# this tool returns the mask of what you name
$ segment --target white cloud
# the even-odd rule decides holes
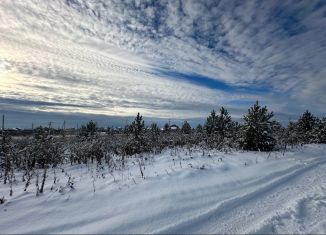
[[[244,2],[232,1],[221,1],[217,4],[213,1],[123,1],[85,0],[20,1],[2,0],[0,4],[0,60],[1,98],[74,104],[82,107],[75,107],[36,106],[32,108],[50,111],[56,109],[65,112],[88,112],[100,114],[115,114],[131,115],[138,111],[142,111],[146,115],[170,117],[194,117],[205,115],[207,111],[231,100],[248,99],[261,99],[272,105],[280,112],[295,110],[297,98],[308,108],[319,109],[326,99],[324,92],[325,83],[326,39],[324,9],[315,9],[317,1],[305,2],[275,1],[271,2],[251,1]],[[195,73],[217,79],[233,86],[250,86],[254,84],[269,87],[271,91],[265,93],[227,92],[179,80],[166,79],[153,72],[158,68],[187,73]],[[288,101],[286,105],[277,105],[279,93],[286,94]]]

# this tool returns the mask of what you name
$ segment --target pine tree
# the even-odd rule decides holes
[[[213,110],[211,113],[207,118],[205,125],[205,129],[207,136],[206,142],[212,147],[222,148],[227,142],[227,138],[231,137],[232,134],[231,131],[234,126],[231,117],[228,112],[224,107],[221,107],[220,112],[217,116],[216,112]]]
[[[290,121],[285,131],[285,140],[286,144],[291,146],[292,148],[296,145],[300,143],[300,138],[298,130],[298,126],[296,122]]]
[[[229,126],[228,132],[227,143],[226,143],[229,147],[233,147],[238,148],[239,146],[239,141],[241,138],[241,126],[238,122],[234,121],[232,121]]]
[[[96,132],[97,128],[97,124],[91,120],[89,123],[87,123],[86,127],[87,131],[89,134],[89,135],[93,136]]]
[[[213,134],[217,134],[221,136],[222,138],[226,136],[228,131],[230,127],[232,122],[231,117],[228,112],[224,107],[221,107],[219,116],[215,114],[217,113],[213,110],[209,116],[207,118],[205,125],[205,129],[207,134],[209,135]]]
[[[275,140],[272,136],[271,118],[274,116],[273,112],[269,112],[266,106],[262,107],[259,104],[257,100],[253,107],[248,110],[248,114],[244,116],[244,123],[242,127],[242,138],[241,145],[245,150],[264,151],[270,151],[274,148],[275,144]]]
[[[138,113],[134,121],[133,121],[131,125],[132,131],[133,135],[134,134],[136,139],[138,140],[143,132],[144,132],[144,122],[143,117],[139,114],[141,113]]]
[[[316,123],[316,118],[312,113],[307,110],[303,113],[303,115],[299,118],[298,122],[299,128],[301,128],[304,132],[308,132],[312,131]]]
[[[281,150],[279,149],[285,150],[287,146],[286,139],[287,139],[286,128],[283,127],[279,121],[274,120],[272,121],[271,122],[271,135],[274,140],[277,147],[277,149]]]
[[[216,126],[215,128],[217,133],[218,133],[222,140],[228,135],[231,127],[231,123],[232,123],[231,117],[228,112],[224,107],[221,107],[220,112],[216,119]]]
[[[300,139],[302,143],[310,143],[317,142],[318,136],[317,138],[316,128],[318,121],[318,119],[311,113],[307,109],[299,119],[297,125],[298,136],[299,135],[300,135]]]
[[[212,110],[209,116],[208,116],[204,126],[204,128],[207,134],[210,135],[214,133],[216,128],[216,119],[217,119],[215,110]]]
[[[203,132],[203,128],[201,124],[198,124],[196,128],[196,132],[201,133]]]
[[[191,132],[191,128],[190,124],[186,121],[184,121],[184,122],[181,129],[182,133],[186,134],[190,134]]]
[[[170,131],[170,127],[169,123],[165,123],[163,129],[164,132],[169,132]]]
[[[91,121],[86,124],[86,126],[84,125],[81,126],[80,136],[87,137],[93,137],[95,135],[97,128],[97,124],[91,120]]]
[[[323,118],[319,121],[318,128],[318,143],[326,143],[326,119],[325,117]]]

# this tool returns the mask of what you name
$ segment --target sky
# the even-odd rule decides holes
[[[103,125],[122,125],[139,112],[149,120],[204,120],[212,109],[218,110],[222,106],[226,107],[234,118],[240,120],[250,106],[257,100],[274,112],[276,117],[283,122],[294,119],[307,109],[320,116],[324,116],[326,111],[326,0],[281,1],[227,0],[216,1],[184,0],[123,1],[119,0],[0,0],[0,113],[5,113],[8,126],[27,127],[32,123],[45,125],[52,120],[58,125],[67,119],[71,125],[91,119],[100,121]]]

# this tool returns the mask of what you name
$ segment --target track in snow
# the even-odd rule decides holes
[[[307,192],[313,193],[318,186],[312,185],[317,182],[318,177],[325,177],[325,165],[326,161],[317,161],[298,167],[294,167],[288,172],[282,172],[282,175],[272,176],[269,181],[255,185],[255,189],[247,192],[242,195],[220,202],[215,206],[205,212],[190,218],[184,220],[156,231],[154,233],[221,233],[251,233],[256,232],[260,233],[279,232],[275,229],[282,226],[273,222],[279,221],[277,215],[282,214],[286,214],[289,209],[289,203],[293,200],[305,200]],[[286,225],[283,225],[285,228],[280,229],[290,233],[294,231],[288,231],[286,229]],[[248,226],[258,223],[258,227],[252,226]],[[325,194],[326,192],[325,188],[321,186]],[[299,233],[304,231],[295,231]],[[319,174],[316,176],[316,171]],[[326,200],[326,197],[321,198]]]

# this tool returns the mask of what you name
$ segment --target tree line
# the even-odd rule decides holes
[[[227,109],[222,106],[218,113],[214,110],[210,113],[203,125],[199,124],[196,128],[192,128],[189,123],[185,120],[180,129],[177,125],[165,124],[162,131],[155,122],[146,128],[143,118],[139,112],[135,119],[130,125],[126,125],[123,130],[115,130],[108,128],[107,135],[122,134],[131,138],[129,144],[130,151],[126,151],[127,156],[144,151],[150,151],[156,147],[164,148],[169,146],[198,145],[210,148],[221,149],[231,148],[236,149],[256,151],[264,151],[283,150],[290,146],[292,147],[310,143],[326,143],[326,118],[319,118],[315,116],[307,110],[301,115],[297,121],[291,121],[286,128],[281,123],[274,119],[274,113],[268,110],[267,106],[261,106],[257,100],[256,102],[243,117],[243,123],[239,123],[233,120]],[[96,123],[92,121],[81,128],[80,136],[89,139],[96,138],[97,128]],[[134,151],[130,150],[134,147]]]
[[[100,133],[96,123],[92,121],[82,126],[76,135],[67,135],[63,132],[59,135],[54,135],[50,128],[36,128],[33,136],[14,138],[4,131],[1,132],[0,151],[0,179],[6,184],[12,184],[16,180],[14,171],[18,169],[25,172],[22,177],[22,181],[26,183],[25,190],[29,187],[31,177],[39,177],[43,179],[38,185],[38,192],[42,193],[48,168],[55,169],[58,165],[67,163],[88,164],[95,162],[99,165],[106,164],[115,169],[123,168],[127,156],[141,156],[145,153],[156,154],[167,148],[186,148],[190,150],[197,147],[204,150],[217,149],[223,151],[241,150],[260,151],[284,151],[288,148],[292,148],[310,143],[326,143],[326,118],[318,118],[307,110],[295,121],[290,122],[287,127],[282,126],[280,122],[274,119],[274,114],[265,106],[261,106],[258,101],[243,115],[243,122],[239,123],[233,120],[227,109],[223,107],[217,112],[213,109],[203,125],[199,124],[196,128],[192,128],[186,120],[180,127],[166,123],[162,130],[155,122],[146,127],[143,117],[139,112],[133,122],[122,129],[107,128],[105,136]],[[119,162],[113,160],[115,156],[119,156]]]

